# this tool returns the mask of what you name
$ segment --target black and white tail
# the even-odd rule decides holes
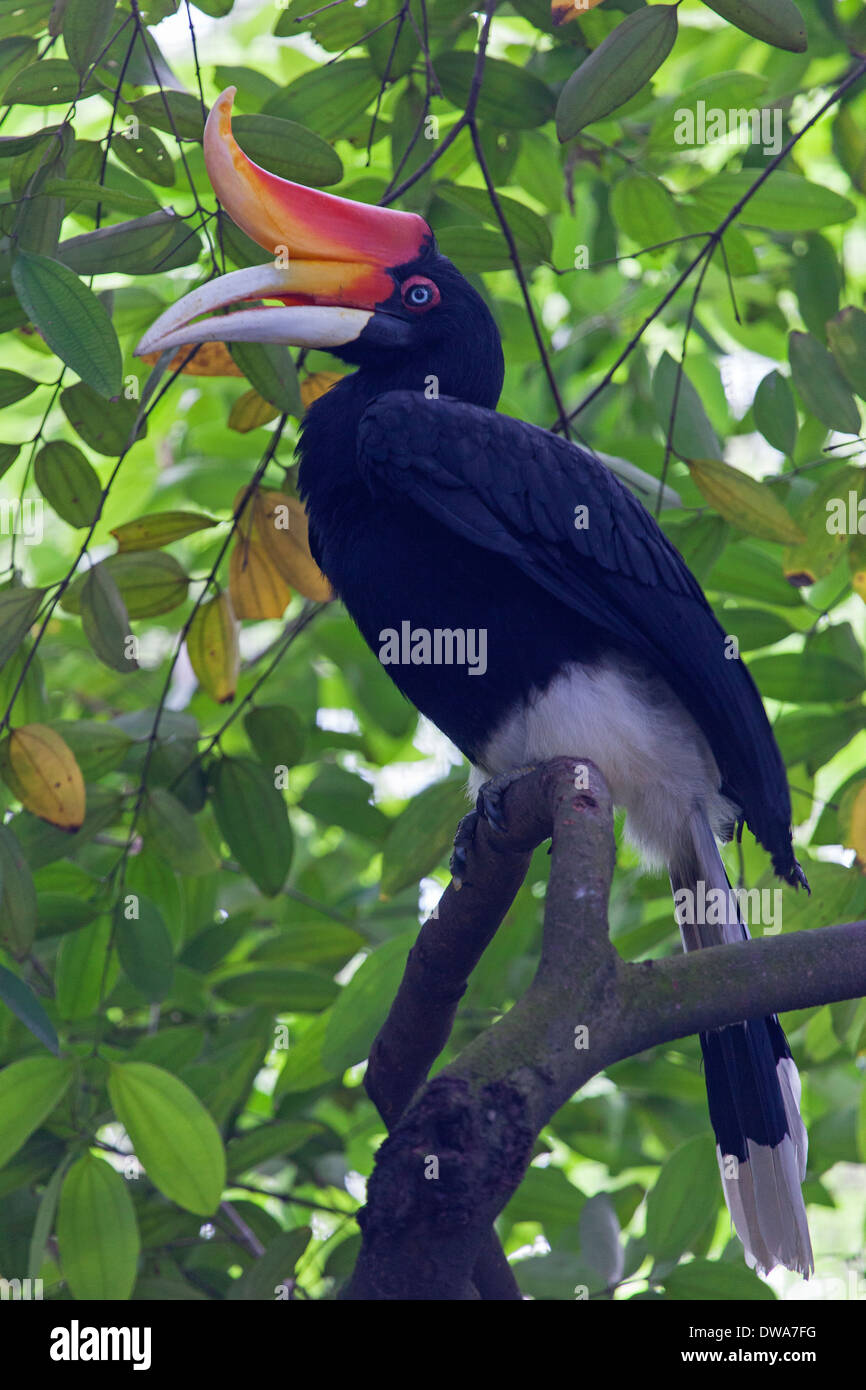
[[[807,1277],[815,1268],[801,1186],[806,1170],[807,1136],[799,1110],[800,1080],[783,1031],[775,1015],[745,1021],[700,1035],[710,1116],[717,1143],[717,1153],[725,1199],[749,1265],[763,1274],[780,1264]],[[706,814],[698,807],[688,822],[688,839],[669,871],[685,951],[747,939],[749,934],[725,871],[718,847]],[[724,905],[721,911],[700,912],[706,902]]]

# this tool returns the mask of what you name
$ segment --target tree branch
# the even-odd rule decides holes
[[[566,1100],[605,1067],[652,1046],[744,1019],[866,995],[866,923],[855,923],[723,946],[658,961],[627,964],[608,940],[607,904],[614,862],[611,798],[599,771],[585,759],[559,758],[534,769],[507,788],[502,799],[504,831],[480,819],[468,855],[468,882],[458,893],[452,884],[439,904],[438,918],[424,924],[391,1012],[372,1049],[367,1086],[393,1131],[381,1147],[360,1220],[363,1247],[345,1297],[355,1300],[513,1298],[497,1280],[504,1258],[490,1231],[493,1222],[520,1184],[539,1132]],[[474,1041],[406,1106],[448,1033],[466,979],[514,897],[534,847],[550,835],[553,843],[540,963],[532,985],[506,1016]]]

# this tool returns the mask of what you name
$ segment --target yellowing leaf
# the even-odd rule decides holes
[[[116,539],[119,552],[156,549],[201,530],[210,528],[220,523],[208,516],[180,510],[148,514],[112,529],[111,533]]]
[[[311,405],[328,391],[342,379],[343,374],[329,371],[324,371],[310,374],[300,385],[300,394],[304,411],[308,410]],[[594,3],[600,3],[600,0],[594,0]]]
[[[232,358],[225,343],[220,341],[200,344],[196,353],[182,368],[182,373],[200,376],[224,376],[241,377],[243,373]],[[190,346],[182,346],[170,361],[168,371],[175,371],[188,356],[191,350]],[[159,351],[142,355],[141,360],[150,365],[154,365],[161,355]]]
[[[222,593],[197,608],[185,640],[191,664],[201,687],[218,703],[226,703],[234,698],[240,666],[239,628],[228,594]]]
[[[773,541],[795,544],[804,540],[804,534],[767,485],[719,460],[690,460],[688,465],[692,477],[701,494],[719,514],[750,534]]]
[[[229,427],[244,434],[269,422],[280,415],[280,410],[251,388],[237,399],[232,406],[228,420]]]
[[[329,602],[334,596],[330,584],[318,567],[310,552],[306,511],[303,505],[298,499],[276,491],[263,491],[257,495],[253,516],[254,534],[260,540],[269,560],[282,578],[306,598]]]
[[[858,520],[858,505],[864,482],[864,473],[861,469],[846,467],[834,472],[814,489],[797,510],[796,519],[804,534],[804,541],[785,550],[782,569],[788,582],[795,587],[808,586],[829,573],[852,541],[849,512],[853,501],[855,527]],[[852,569],[865,568],[852,554]]]
[[[14,730],[0,747],[0,766],[4,779],[28,811],[62,829],[76,831],[82,826],[85,813],[85,786],[77,761],[68,746],[56,731],[45,725],[33,723]]]
[[[241,538],[235,544],[230,557],[229,576],[229,591],[235,614],[238,618],[257,620],[280,618],[288,605],[291,595],[290,589],[273,565],[262,545],[253,540]]]
[[[857,861],[861,868],[866,868],[866,782],[861,782],[851,787],[843,794],[839,810],[839,822],[842,829],[842,842],[844,846],[855,850]]]

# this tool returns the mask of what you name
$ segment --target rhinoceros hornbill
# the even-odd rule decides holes
[[[214,190],[234,222],[275,257],[268,265],[231,272],[193,291],[161,316],[138,347],[141,353],[214,340],[267,342],[326,349],[357,368],[311,406],[303,425],[299,477],[314,557],[400,690],[459,747],[474,767],[472,788],[544,759],[584,754],[598,765],[646,863],[668,866],[686,950],[748,937],[717,846],[745,822],[770,854],[777,876],[808,887],[792,849],[790,799],[785,770],[756,687],[682,558],[637,499],[598,459],[552,433],[496,412],[504,375],[500,335],[485,301],[437,249],[431,229],[420,215],[358,203],[288,182],[251,163],[231,135],[231,87],[211,110],[204,136],[205,161]],[[798,1074],[776,1016],[748,1020],[701,1035],[710,1113],[727,1204],[751,1265],[765,1272],[779,1263],[808,1275],[813,1259],[801,1189],[807,1159]],[[688,902],[728,904],[721,912],[690,912]],[[456,638],[475,643],[472,661]]]

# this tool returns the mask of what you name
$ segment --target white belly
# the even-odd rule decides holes
[[[733,808],[719,793],[720,774],[706,738],[666,683],[637,665],[612,656],[592,667],[574,663],[563,670],[544,690],[536,693],[527,705],[510,713],[495,731],[471,775],[469,787],[473,796],[488,777],[557,756],[584,756],[595,762],[604,776],[615,805],[626,809],[626,837],[638,848],[646,865],[657,867],[670,863],[695,803],[702,804],[716,833],[733,818]]]

